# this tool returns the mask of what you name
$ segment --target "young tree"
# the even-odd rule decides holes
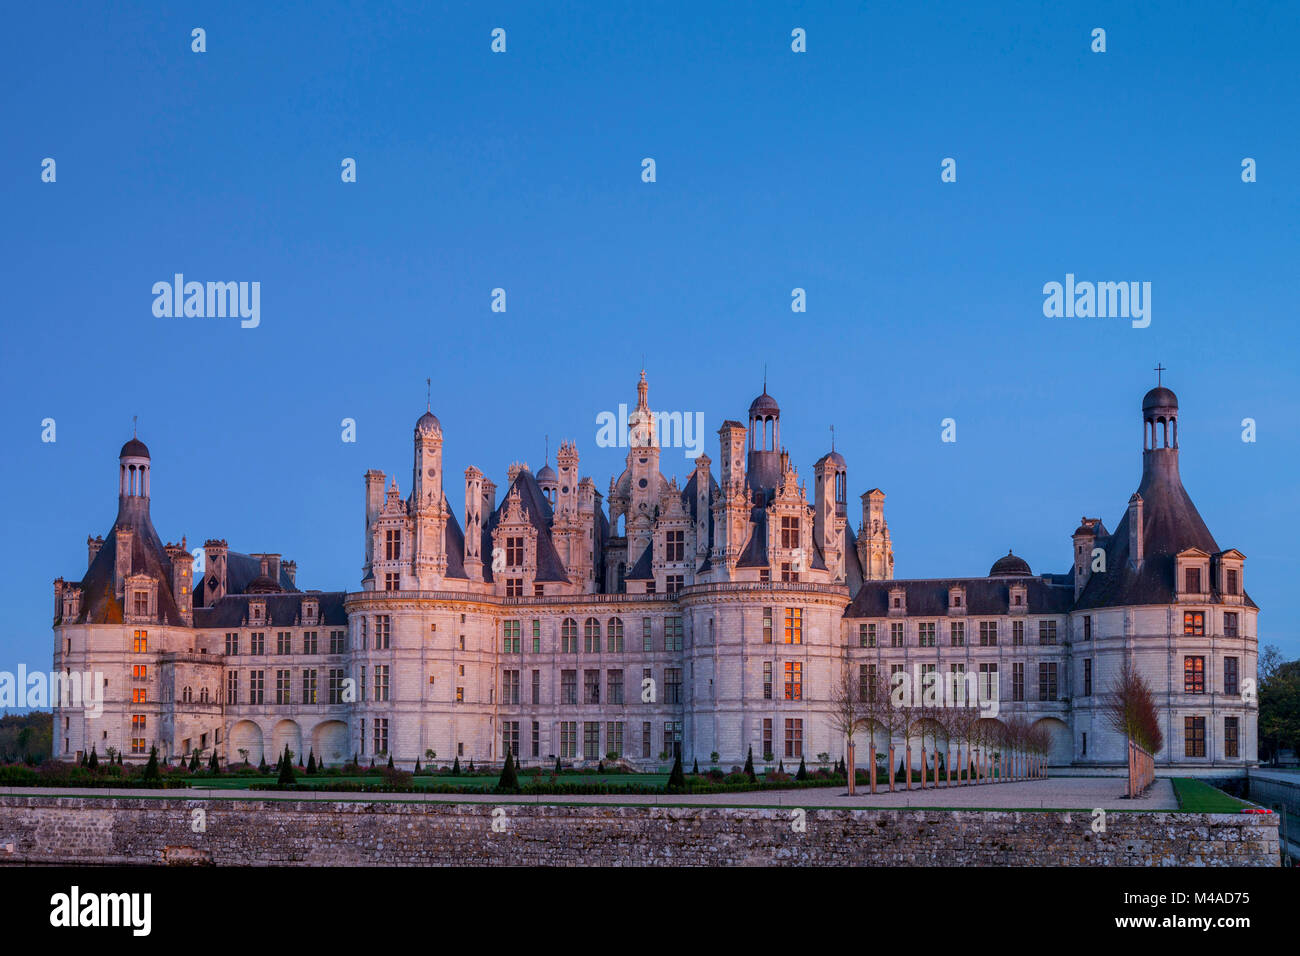
[[[87,765],[90,770],[97,770],[98,766],[98,760],[96,750],[94,745],[92,745],[92,749],[90,753]]]
[[[801,756],[799,768],[794,779],[801,781],[806,781],[808,778],[808,774],[804,758]]]
[[[752,746],[751,744],[748,749],[746,761],[744,767],[744,772],[748,778],[752,781],[756,779],[753,761]]]
[[[833,729],[846,740],[847,763],[847,787],[849,796],[856,794],[855,777],[856,761],[854,735],[865,728],[867,720],[867,705],[863,698],[869,696],[870,688],[855,685],[849,665],[845,664],[838,682],[832,687],[830,703],[830,722]]]
[[[458,754],[454,760],[451,772],[453,776],[459,776],[461,773],[461,768],[459,763],[459,759]]]
[[[892,769],[893,761],[892,738],[896,716],[890,696],[888,683],[875,667],[869,668],[866,686],[866,697],[863,702],[864,718],[864,726],[870,735],[868,760],[870,769],[870,792],[875,794],[877,786],[877,734],[883,734],[889,747],[890,789],[892,790]]]
[[[214,747],[209,759],[208,770],[214,774],[219,772],[219,766],[216,748]]]
[[[317,768],[313,749],[309,749],[309,757],[306,765],[305,772],[309,775],[315,775]]]
[[[191,773],[197,773],[200,768],[199,757],[199,752],[198,748],[195,748],[192,753],[191,760],[188,768]]]

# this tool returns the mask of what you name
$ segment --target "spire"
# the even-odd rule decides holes
[[[426,378],[426,411],[431,413],[431,378]]]
[[[640,373],[640,377],[637,388],[638,392],[638,409],[648,411],[648,386],[644,367]]]

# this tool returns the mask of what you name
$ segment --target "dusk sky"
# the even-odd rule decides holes
[[[916,4],[393,4],[382,14],[358,4],[26,4],[9,10],[0,40],[3,147],[0,151],[0,247],[7,315],[0,383],[3,440],[0,670],[51,667],[53,579],[85,574],[87,534],[107,534],[116,513],[117,454],[136,417],[153,456],[152,517],[162,540],[224,538],[239,552],[277,552],[297,561],[300,588],[360,589],[364,471],[377,467],[411,490],[411,431],[430,394],[444,431],[445,492],[461,516],[464,468],[473,463],[503,487],[512,460],[541,468],[547,447],[571,438],[602,495],[626,450],[596,447],[597,415],[635,402],[638,372],[646,368],[652,409],[704,414],[705,450],[716,463],[720,422],[741,419],[764,381],[782,406],[782,440],[806,482],[834,434],[849,467],[850,523],[860,524],[859,494],[883,488],[899,578],[980,575],[1011,548],[1038,572],[1069,570],[1072,531],[1086,514],[1115,527],[1141,476],[1141,401],[1160,362],[1179,399],[1182,479],[1219,545],[1246,554],[1245,587],[1260,607],[1260,642],[1300,657],[1300,635],[1286,609],[1300,571],[1295,473],[1300,460],[1296,302],[1300,174],[1297,4],[1128,3]],[[260,282],[260,321],[154,316],[152,286],[179,273],[188,280]],[[1150,320],[1045,317],[1043,286],[1076,280],[1151,283]],[[684,481],[693,466],[681,449],[664,449],[661,470]],[[957,182],[940,182],[943,159],[955,158]],[[791,312],[792,289],[806,290],[806,313]],[[206,53],[191,52],[193,28],[206,30]],[[1106,52],[1091,52],[1093,28],[1106,29]],[[793,29],[806,30],[807,53],[791,51]],[[356,183],[341,182],[343,159],[356,160]],[[506,290],[507,311],[491,311],[494,288]],[[343,419],[356,420],[356,442],[341,441]],[[506,30],[506,53],[490,50],[496,27]],[[945,418],[956,420],[956,442],[940,441]],[[56,182],[41,181],[44,158],[56,160]],[[1242,182],[1243,159],[1255,160],[1257,182]],[[655,160],[656,182],[642,182],[644,158]]]

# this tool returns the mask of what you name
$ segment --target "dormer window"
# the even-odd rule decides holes
[[[1227,569],[1225,572],[1225,581],[1224,592],[1229,595],[1235,595],[1239,594],[1239,572],[1235,569]]]
[[[1185,568],[1185,586],[1184,590],[1190,593],[1201,593],[1202,589],[1201,584],[1201,569],[1198,567]]]
[[[965,588],[959,585],[950,587],[949,592],[949,602],[948,609],[950,614],[954,613],[965,614]]]
[[[1179,599],[1193,601],[1204,601],[1209,599],[1210,585],[1210,554],[1195,548],[1189,548],[1176,555],[1176,571],[1175,584]]]
[[[892,616],[906,615],[906,591],[901,587],[896,587],[890,589],[889,596],[889,614]]]
[[[251,622],[258,623],[265,621],[265,604],[262,602],[250,602],[249,618]]]

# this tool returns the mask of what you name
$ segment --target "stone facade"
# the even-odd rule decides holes
[[[294,563],[276,553],[242,554],[211,538],[192,567],[186,543],[162,545],[149,519],[151,456],[137,438],[122,448],[118,516],[108,536],[88,540],[89,568],[80,582],[55,581],[55,668],[103,676],[106,706],[97,718],[74,704],[56,708],[55,753],[67,759],[112,746],[139,762],[155,744],[166,757],[216,750],[224,760],[273,758],[285,748],[336,764],[346,759],[500,762],[507,747],[526,763],[591,763],[614,754],[640,767],[661,766],[678,751],[686,762],[741,764],[751,748],[757,761],[838,759],[846,748],[831,722],[831,695],[845,678],[864,687],[872,673],[953,676],[997,700],[997,720],[1016,713],[1053,731],[1055,765],[1117,765],[1124,760],[1124,742],[1107,727],[1098,706],[1123,661],[1131,660],[1156,691],[1167,742],[1161,763],[1237,767],[1255,763],[1256,607],[1245,592],[1244,554],[1218,547],[1183,488],[1178,470],[1177,401],[1168,389],[1154,388],[1144,399],[1143,479],[1114,533],[1087,516],[1070,538],[1070,572],[1038,575],[1009,553],[983,577],[897,581],[881,489],[864,492],[857,531],[849,517],[847,464],[833,448],[814,464],[811,496],[781,445],[781,408],[765,390],[749,407],[748,424],[727,420],[719,430],[717,474],[704,454],[682,484],[660,472],[659,432],[642,372],[623,473],[609,482],[607,502],[581,472],[577,445],[567,441],[536,475],[522,462],[509,468],[503,497],[479,468],[465,469],[461,516],[444,491],[442,423],[428,410],[415,424],[410,494],[379,470],[364,474],[363,570],[360,591],[299,591]]]
[[[1107,815],[1106,833],[1092,833],[1092,815],[1086,812],[807,809],[801,821],[793,808],[751,809],[717,807],[557,806],[530,804],[484,804],[104,798],[0,795],[0,836],[15,845],[0,864],[160,864],[238,866],[512,865],[527,866],[900,866],[1279,866],[1277,817],[1267,815],[1124,812]],[[195,832],[195,812],[202,810],[202,832]]]

